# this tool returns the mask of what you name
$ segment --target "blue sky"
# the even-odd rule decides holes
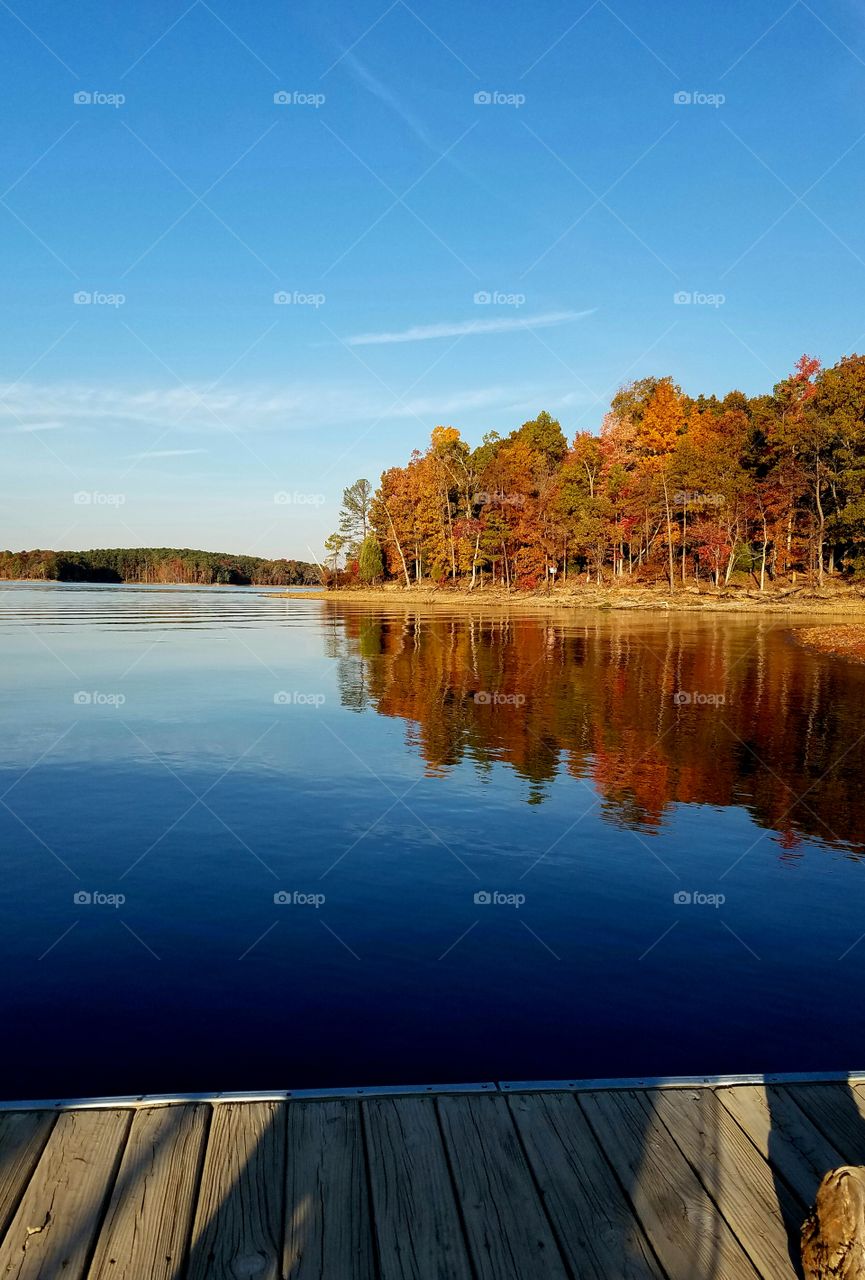
[[[546,407],[568,432],[598,427],[615,386],[635,376],[670,373],[689,393],[768,390],[805,349],[829,362],[864,346],[865,20],[852,0],[641,4],[634,0],[486,4],[373,0],[317,5],[156,0],[142,7],[34,0],[0,8],[6,74],[0,84],[2,117],[2,323],[3,547],[175,545],[310,558],[336,523],[342,487],[423,449],[434,424],[455,424],[473,444],[490,428],[505,433]]]

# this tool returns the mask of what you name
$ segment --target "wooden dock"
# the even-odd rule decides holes
[[[798,1275],[798,1231],[824,1171],[844,1163],[865,1163],[865,1085],[848,1082],[571,1088],[484,1085],[459,1090],[355,1091],[343,1096],[262,1096],[247,1100],[120,1100],[0,1111],[0,1277],[6,1280],[372,1280],[753,1280],[784,1280]]]

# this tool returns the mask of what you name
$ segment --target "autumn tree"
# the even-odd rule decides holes
[[[406,548],[411,547],[415,526],[415,510],[409,471],[398,467],[393,467],[382,474],[379,488],[373,498],[370,513],[371,524],[384,551],[388,569],[393,573],[402,574],[406,586],[411,585],[406,556]]]
[[[815,378],[813,395],[807,399],[804,414],[804,449],[817,515],[817,557],[819,580],[823,581],[824,541],[827,531],[830,541],[826,567],[829,573],[835,572],[837,559],[845,552],[855,559],[857,550],[865,540],[865,357],[851,354],[829,369],[822,370]]]
[[[545,410],[504,436],[490,431],[473,450],[453,426],[434,427],[426,452],[414,452],[406,465],[388,468],[372,501],[362,481],[347,490],[342,534],[355,550],[372,529],[381,548],[385,571],[408,585],[425,577],[475,586],[489,579],[507,587],[536,587],[554,569],[586,571],[596,581],[656,574],[662,563],[670,589],[692,576],[723,588],[747,572],[761,589],[809,565],[820,584],[826,574],[861,572],[865,553],[865,357],[849,356],[825,371],[814,357],[804,356],[770,394],[684,395],[670,377],[644,377],[617,390],[598,432],[578,431],[569,448],[559,422]]]
[[[670,491],[670,464],[684,420],[681,392],[668,376],[656,382],[639,420],[637,432],[637,445],[645,472],[659,481],[662,489],[667,538],[669,584],[671,591],[675,585],[672,495]]]

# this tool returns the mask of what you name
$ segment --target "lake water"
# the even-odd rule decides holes
[[[5,584],[0,593],[0,697],[5,727],[0,750],[2,1021],[7,1043],[0,1070],[2,1098],[95,1094],[865,1068],[865,1032],[858,1018],[865,947],[865,670],[798,650],[783,618],[572,613],[558,617],[459,613],[270,598],[261,590]]]

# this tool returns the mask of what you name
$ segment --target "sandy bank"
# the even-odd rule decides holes
[[[486,588],[472,592],[425,586],[408,588],[389,585],[384,587],[267,593],[273,599],[323,600],[341,604],[432,607],[450,611],[495,607],[542,612],[552,610],[650,610],[688,612],[709,611],[784,614],[796,613],[865,616],[865,590],[859,587],[838,587],[819,589],[804,586],[764,592],[733,588],[716,591],[691,587],[671,592],[665,588],[642,586],[560,588],[548,595],[540,592],[508,592],[499,588]]]

